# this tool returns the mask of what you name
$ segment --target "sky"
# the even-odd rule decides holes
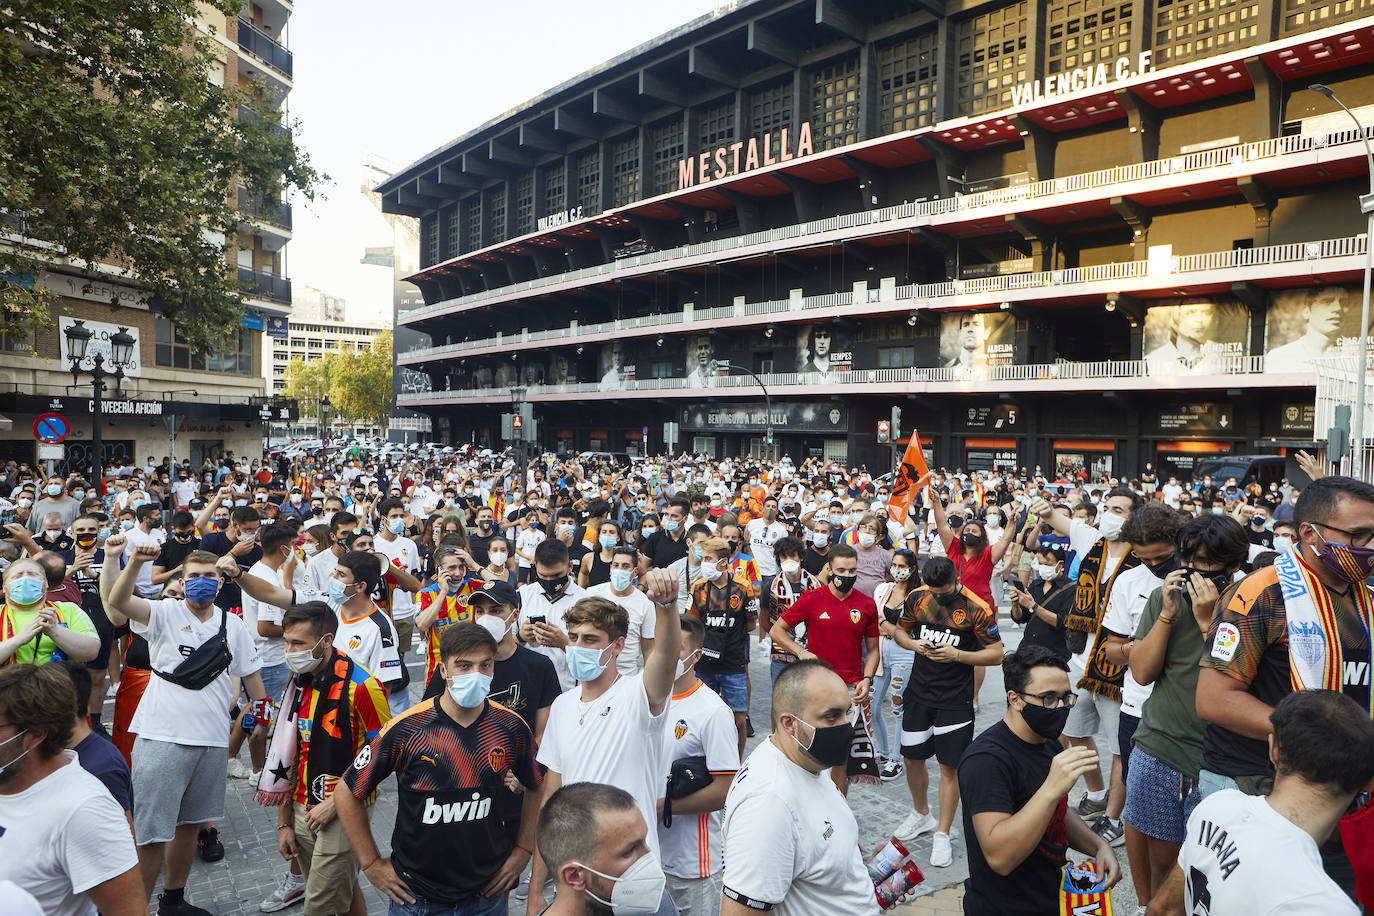
[[[297,198],[293,208],[294,235],[286,251],[285,273],[295,284],[312,286],[347,300],[349,321],[391,321],[390,269],[360,265],[364,247],[390,245],[391,230],[360,191],[365,179],[364,158],[370,155],[394,169],[409,164],[430,151],[588,69],[722,5],[721,0],[418,0],[362,3],[357,0],[296,0],[286,39],[294,55],[294,87],[288,98],[290,117],[300,122],[299,145],[307,152],[315,168],[331,177],[313,203]]]

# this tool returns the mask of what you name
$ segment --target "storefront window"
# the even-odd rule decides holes
[[[252,331],[241,328],[235,331],[225,347],[209,355],[193,351],[170,321],[159,317],[156,324],[155,365],[163,367],[248,375],[252,375]]]

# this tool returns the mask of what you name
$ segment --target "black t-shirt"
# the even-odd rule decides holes
[[[1030,585],[1029,591],[1039,605],[1054,613],[1059,618],[1059,626],[1054,626],[1043,620],[1032,611],[1023,611],[1020,605],[1012,604],[1012,617],[1018,622],[1024,622],[1025,628],[1021,641],[1021,645],[1038,645],[1049,649],[1067,662],[1071,655],[1067,647],[1063,621],[1072,607],[1075,591],[1073,581],[1062,575],[1052,583],[1039,578]]]
[[[77,753],[80,766],[103,784],[123,811],[132,812],[132,792],[130,771],[120,752],[113,744],[108,736],[92,730],[74,749]]]
[[[963,823],[968,857],[969,877],[965,882],[964,913],[968,916],[1040,916],[1057,911],[1058,888],[1067,845],[1067,798],[1061,798],[1044,833],[1033,850],[1009,875],[1001,876],[991,868],[982,851],[972,822],[975,814],[993,812],[1012,814],[1021,811],[1044,783],[1055,755],[1062,749],[1053,741],[1031,744],[1022,740],[1001,720],[976,737],[964,753],[958,768]]]
[[[599,551],[589,551],[589,556],[586,561],[589,565],[588,587],[609,582],[610,578],[610,569],[609,562],[602,559]]]
[[[568,548],[570,569],[570,576],[576,577],[584,560],[591,552],[579,540],[575,540]]]
[[[827,565],[829,557],[829,551],[828,546],[825,551],[818,551],[812,546],[808,546],[803,557],[803,567],[805,571],[813,575],[819,575],[822,569]]]
[[[485,536],[472,534],[468,536],[468,551],[476,562],[481,566],[487,565],[489,561],[489,544],[496,535]]]
[[[1262,527],[1258,529],[1252,525],[1247,525],[1245,530],[1249,542],[1253,545],[1259,545],[1271,550],[1273,549],[1273,535],[1271,531]]]
[[[239,585],[226,579],[222,584],[214,603],[216,607],[235,613],[241,613],[242,603],[242,592]],[[200,541],[199,548],[213,553],[220,558],[230,553],[233,543],[225,532],[217,531],[206,534]],[[250,550],[236,558],[241,574],[246,573],[255,564],[262,559],[262,551],[260,545],[254,544]]]
[[[189,553],[199,548],[200,539],[193,536],[189,542],[185,543],[180,542],[173,536],[169,536],[162,546],[159,555],[154,562],[154,566],[167,570],[174,569],[182,564]]]
[[[660,529],[645,540],[640,549],[642,555],[650,559],[650,568],[667,568],[674,562],[687,556],[687,540],[685,533],[679,532],[679,536],[675,541],[665,529]]]

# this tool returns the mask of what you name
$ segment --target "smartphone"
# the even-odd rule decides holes
[[[542,624],[546,624],[546,615],[542,613],[538,614],[531,614],[528,618],[528,623],[533,624],[537,623]]]
[[[13,509],[7,509],[0,512],[0,525],[6,525],[14,523],[16,519],[16,511]]]

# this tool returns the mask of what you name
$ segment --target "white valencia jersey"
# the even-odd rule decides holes
[[[673,761],[684,757],[705,756],[708,770],[718,779],[732,780],[739,768],[738,735],[731,711],[716,693],[697,680],[686,692],[674,695],[669,705],[663,748],[664,786]],[[671,828],[664,828],[661,821],[657,823],[662,868],[669,874],[688,879],[708,877],[723,869],[723,850],[721,839],[723,810],[700,814],[674,815]]]

